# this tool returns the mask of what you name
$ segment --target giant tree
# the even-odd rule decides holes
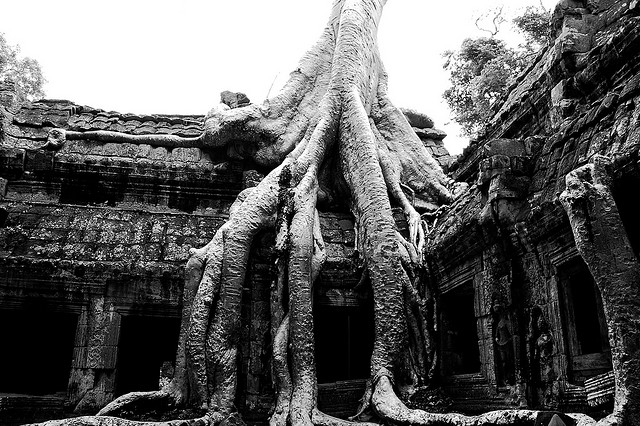
[[[370,362],[370,375],[358,416],[398,424],[448,424],[453,425],[534,424],[537,413],[524,410],[494,412],[475,417],[452,414],[434,414],[406,407],[395,392],[428,380],[432,358],[428,350],[429,338],[417,270],[423,261],[424,230],[419,211],[429,211],[452,201],[459,189],[428,153],[401,112],[387,97],[387,79],[377,47],[376,36],[385,0],[334,0],[329,20],[318,42],[305,54],[280,93],[262,104],[232,109],[219,105],[206,116],[203,133],[195,138],[155,135],[136,136],[104,131],[78,133],[54,130],[49,141],[54,146],[68,139],[87,139],[178,146],[218,147],[231,145],[270,171],[257,186],[243,191],[229,210],[229,218],[205,247],[193,249],[186,267],[182,321],[173,380],[160,391],[129,393],[108,404],[97,416],[60,421],[67,424],[135,424],[130,420],[113,417],[162,405],[200,415],[186,424],[228,424],[237,417],[233,404],[236,388],[241,294],[253,239],[260,230],[275,228],[278,276],[273,286],[271,307],[272,361],[277,394],[271,425],[346,424],[345,420],[334,419],[317,411],[311,286],[322,267],[325,255],[316,206],[317,200],[329,197],[346,199],[356,223],[357,245],[374,297],[375,339]],[[409,225],[409,238],[404,238],[398,230],[391,211],[394,204],[402,207]]]

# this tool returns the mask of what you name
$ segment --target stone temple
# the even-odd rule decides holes
[[[470,190],[450,206],[429,217],[427,256],[430,275],[438,290],[434,312],[440,358],[438,374],[449,409],[469,413],[514,406],[602,414],[612,411],[614,379],[605,305],[595,278],[577,248],[568,215],[559,201],[567,174],[603,154],[610,159],[610,186],[621,221],[620,238],[627,237],[636,258],[640,249],[637,196],[640,186],[640,8],[637,0],[562,0],[553,13],[553,40],[495,107],[487,130],[454,161],[442,144],[445,134],[423,115],[408,110],[405,115],[423,142],[454,180],[470,183]],[[79,131],[110,130],[134,134],[162,133],[196,137],[202,130],[203,116],[119,114],[55,99],[18,105],[12,84],[0,84],[0,348],[0,424],[15,424],[94,412],[119,395],[134,390],[152,390],[171,377],[179,329],[184,266],[190,248],[204,246],[227,217],[229,206],[242,189],[256,184],[263,175],[237,149],[156,148],[151,145],[70,140],[58,148],[46,144],[51,128]],[[371,294],[358,290],[358,266],[351,261],[354,248],[353,220],[347,211],[323,211],[320,219],[328,256],[314,299],[315,334],[320,409],[342,417],[353,414],[364,387],[373,337]],[[237,406],[246,421],[264,421],[273,400],[269,344],[269,284],[273,280],[272,234],[263,234],[256,242],[243,299]],[[223,101],[233,108],[250,102],[242,94],[224,92]],[[395,217],[401,232],[407,227],[400,209]]]

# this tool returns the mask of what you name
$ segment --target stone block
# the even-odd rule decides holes
[[[175,133],[181,136],[188,137],[194,137],[199,136],[202,132],[202,128],[199,126],[186,126],[179,128]]]
[[[155,147],[150,149],[149,158],[152,160],[158,160],[165,161],[169,158],[169,154],[166,148],[162,147]]]
[[[151,153],[152,148],[151,145],[147,144],[141,144],[137,145],[137,151],[135,155],[136,158],[149,158]]]
[[[434,128],[434,123],[432,119],[425,114],[419,112],[415,110],[407,108],[400,108],[401,111],[405,116],[407,120],[411,126],[420,129]]]
[[[70,401],[73,405],[77,404],[82,397],[91,389],[93,388],[95,381],[94,371],[83,367],[80,368],[72,367],[69,385],[70,394],[69,397]]]
[[[156,129],[153,123],[147,122],[145,122],[140,126],[133,130],[133,134],[139,135],[142,134],[152,134],[156,132]]]
[[[559,108],[561,101],[567,97],[566,90],[566,81],[562,80],[551,89],[551,101],[554,108]]]
[[[188,259],[189,255],[188,251],[190,247],[185,244],[180,244],[170,243],[165,245],[164,256],[164,260],[169,261],[185,261]]]
[[[25,164],[25,170],[29,171],[38,172],[50,171],[53,170],[53,165],[54,153],[50,151],[45,151],[41,150],[33,151],[29,150],[26,151]]]
[[[87,362],[86,364],[87,368],[102,369],[115,369],[117,358],[117,346],[99,346],[97,347],[91,347],[87,349]]]
[[[168,228],[166,222],[154,222],[151,229],[151,234],[149,237],[149,242],[164,242],[166,234]]]
[[[4,178],[0,178],[0,199],[6,197],[7,192],[8,180]]]
[[[171,161],[194,162],[198,162],[201,157],[201,150],[198,148],[174,148],[171,152]]]
[[[264,319],[269,317],[269,304],[268,300],[267,302],[258,301],[253,303],[251,308],[252,310],[252,316],[255,318],[260,318]],[[257,324],[258,326],[261,324]],[[264,271],[267,272],[269,271]]]
[[[127,127],[122,123],[118,121],[118,122],[109,123],[108,130],[111,131],[123,133],[127,133],[128,131]]]
[[[123,124],[126,129],[127,134],[128,133],[134,133],[134,132],[140,125],[141,124],[139,120],[133,119],[127,119]]]
[[[354,229],[354,224],[353,220],[347,218],[343,218],[338,220],[338,224],[339,226],[343,231],[352,230]]]
[[[116,157],[127,157],[132,158],[136,156],[137,150],[137,146],[133,144],[129,143],[114,143],[108,142],[103,145],[103,155],[107,156]]]
[[[562,25],[562,30],[561,37],[566,34],[573,33],[589,34],[592,29],[588,25],[590,22],[590,20],[584,20],[585,15],[581,14],[571,14],[565,16]],[[582,10],[580,9],[573,9],[576,10]]]
[[[119,149],[119,156],[121,157],[134,158],[137,156],[138,152],[138,146],[137,144],[127,143],[121,143]]]
[[[244,106],[250,104],[250,100],[244,93],[227,91],[221,92],[221,102],[231,108],[236,108]]]
[[[48,229],[40,227],[36,227],[33,231],[30,238],[42,240],[49,242],[61,242],[66,239],[67,235],[66,230],[54,229]]]
[[[130,247],[124,244],[115,244],[111,249],[111,260],[136,260],[132,256]]]
[[[108,156],[115,156],[119,155],[119,145],[118,143],[108,142],[103,145],[103,155]]]
[[[150,244],[145,244],[143,253],[140,255],[147,261],[159,261],[161,257],[162,253],[162,248],[160,244],[148,243]]]
[[[24,168],[25,156],[25,150],[23,149],[10,148],[0,147],[0,168],[5,176],[9,173],[21,173]]]
[[[347,246],[354,246],[355,242],[355,230],[345,230],[343,234],[344,238],[342,242]]]
[[[510,157],[525,155],[525,145],[520,139],[512,139],[500,138],[498,139],[494,139],[484,145],[482,153],[483,156],[488,157],[499,155]]]
[[[83,308],[82,312],[79,317],[74,343],[74,347],[82,347],[87,345],[89,328],[88,327],[88,314],[86,308]]]
[[[49,128],[28,127],[11,124],[5,127],[5,133],[21,140],[19,144],[32,149],[36,149],[42,146],[45,140],[47,140],[49,132]]]
[[[96,117],[90,122],[90,126],[92,130],[106,130],[110,127],[110,123],[106,117]]]
[[[72,368],[87,368],[87,353],[88,355],[87,347],[75,347],[73,351],[72,364]]]
[[[341,244],[328,243],[325,246],[327,257],[328,258],[330,259],[335,258],[341,258],[344,256],[344,252]]]
[[[62,153],[67,152],[71,153],[75,153],[85,155],[103,155],[103,144],[99,142],[77,140],[79,141],[71,140],[67,140],[59,152]]]
[[[560,39],[561,47],[561,51],[563,54],[570,53],[584,53],[588,52],[591,48],[591,36],[588,34],[584,34],[576,32],[569,32],[562,35]]]
[[[421,140],[425,139],[426,140],[440,141],[444,139],[447,135],[444,131],[438,129],[428,128],[424,129],[414,128],[414,131]]]
[[[78,114],[71,116],[68,122],[70,130],[85,130],[93,115],[84,113],[82,114]]]
[[[42,218],[40,222],[40,226],[45,228],[54,229],[62,229],[67,230],[70,226],[71,220],[71,216],[67,214],[60,209],[55,209],[51,215],[47,215]]]

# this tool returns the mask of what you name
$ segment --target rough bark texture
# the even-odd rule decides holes
[[[614,412],[598,424],[640,424],[640,265],[635,257],[610,189],[610,178],[607,168],[611,165],[608,158],[599,155],[594,157],[593,162],[577,169],[568,174],[566,178],[566,188],[560,199],[569,217],[577,248],[590,270],[601,293],[608,326],[616,388]]]

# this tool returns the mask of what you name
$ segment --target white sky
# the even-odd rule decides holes
[[[20,44],[22,54],[38,60],[48,81],[45,87],[47,98],[68,99],[78,104],[127,113],[204,114],[219,101],[219,93],[224,90],[245,92],[253,102],[263,101],[274,81],[272,95],[282,85],[302,54],[316,41],[328,17],[331,0],[111,0],[107,1],[73,0],[4,0],[1,7],[0,30],[11,45]],[[448,132],[445,144],[453,155],[460,152],[468,142],[459,136],[459,129],[451,120],[449,111],[441,96],[449,84],[440,53],[446,50],[458,48],[464,38],[482,35],[474,26],[475,17],[483,11],[502,3],[508,4],[509,12],[516,12],[527,5],[538,4],[538,0],[391,0],[386,4],[378,36],[382,57],[390,77],[390,95],[397,106],[414,108],[431,116],[438,127]],[[550,10],[557,0],[541,0],[545,7]]]

